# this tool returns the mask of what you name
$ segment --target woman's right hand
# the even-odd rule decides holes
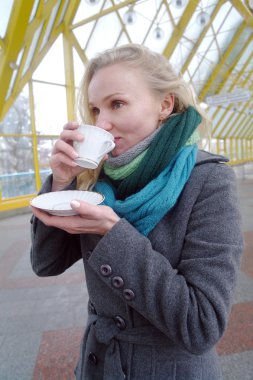
[[[78,156],[73,147],[73,141],[82,141],[83,137],[77,130],[79,124],[75,122],[68,122],[63,128],[63,130],[60,135],[59,139],[56,141],[52,151],[52,155],[50,159],[50,166],[53,174],[53,178],[52,191],[56,191],[64,189],[67,186],[73,181],[73,179],[85,169],[78,166],[74,160]]]

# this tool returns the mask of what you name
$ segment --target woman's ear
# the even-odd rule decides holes
[[[171,113],[172,113],[174,106],[174,95],[169,94],[171,95],[166,95],[162,100],[160,107],[160,116],[159,120],[162,121],[168,118]]]

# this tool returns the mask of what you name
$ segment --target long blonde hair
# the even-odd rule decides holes
[[[82,123],[94,124],[94,119],[90,112],[88,101],[88,87],[95,73],[102,68],[123,62],[127,66],[141,70],[151,90],[163,95],[170,94],[174,94],[175,102],[172,115],[184,112],[190,105],[194,106],[202,116],[202,121],[199,127],[200,134],[206,133],[210,125],[210,121],[204,111],[200,106],[196,97],[191,87],[180,75],[176,74],[170,63],[166,59],[165,57],[148,49],[147,47],[136,44],[129,44],[106,50],[93,58],[88,63],[79,89],[78,98],[78,108]],[[101,169],[101,166],[95,170],[85,170],[78,178],[78,189],[90,189],[97,180]]]

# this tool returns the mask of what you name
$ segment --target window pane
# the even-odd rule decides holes
[[[22,195],[30,194],[35,192],[35,180],[33,162],[33,151],[31,138],[23,136],[23,137],[2,137],[0,139],[0,153],[1,157],[0,166],[0,185],[2,198],[7,198]]]
[[[59,135],[62,130],[63,126],[67,121],[67,117],[66,94],[65,87],[41,83],[33,82],[34,92],[35,113],[36,127],[36,131],[41,135]]]
[[[38,151],[39,167],[41,183],[43,183],[48,175],[52,172],[51,171],[49,164],[49,160],[51,156],[52,149],[56,139],[50,139],[38,138],[37,143]]]
[[[26,134],[31,133],[30,110],[28,91],[27,85],[20,94],[13,105],[8,112],[3,121],[0,125],[0,133],[7,134]]]

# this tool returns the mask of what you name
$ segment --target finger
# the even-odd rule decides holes
[[[59,166],[59,164],[64,164],[71,167],[75,167],[78,166],[76,162],[70,157],[69,157],[63,153],[59,152],[59,153],[52,155],[52,157],[50,159],[50,166],[53,167]],[[75,158],[77,157],[76,155]]]
[[[78,122],[74,121],[70,121],[64,125],[63,128],[65,130],[69,130],[67,129],[72,130],[77,129],[80,125]]]
[[[46,225],[48,225],[49,219],[50,218],[49,214],[43,211],[42,211],[36,207],[35,207],[31,205],[31,209],[34,215]]]
[[[66,141],[83,141],[84,137],[82,134],[75,130],[63,130],[60,135],[60,139]]]
[[[77,152],[76,152],[72,146],[62,140],[57,140],[54,146],[52,154],[55,155],[61,152],[66,156],[67,156],[73,159],[77,158],[78,156]]]
[[[93,205],[89,203],[75,199],[70,202],[70,204],[73,210],[74,210],[81,216],[86,218],[87,219],[91,220],[100,219],[101,215],[98,205]]]
[[[56,227],[68,231],[66,230],[71,230],[71,225],[73,225],[74,218],[73,217],[69,217],[59,216],[52,215],[35,207],[31,205],[31,208],[34,215],[47,226],[50,227]],[[70,219],[73,219],[73,220],[70,221]]]

